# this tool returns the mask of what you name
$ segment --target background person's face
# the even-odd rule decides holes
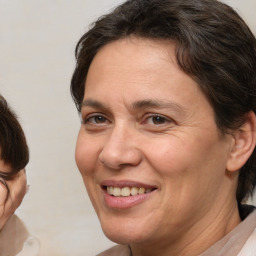
[[[0,158],[0,170],[1,174],[4,174],[1,176],[7,175],[7,179],[5,181],[5,179],[1,177],[0,184],[0,229],[3,229],[2,228],[9,218],[19,206],[21,203],[25,195],[27,188],[27,180],[25,172],[25,170],[20,171],[14,176],[10,179],[8,179],[8,174],[12,172],[12,168],[11,165],[7,164],[2,160]]]
[[[168,42],[160,42],[141,39],[131,38],[113,42],[101,49],[94,59],[90,67],[86,82],[82,116],[83,120],[77,141],[76,156],[77,165],[83,177],[88,192],[105,233],[111,240],[121,243],[144,242],[169,242],[166,238],[174,239],[185,233],[189,236],[195,227],[205,229],[205,224],[212,221],[225,203],[230,202],[235,202],[235,190],[234,179],[226,176],[226,164],[229,158],[232,137],[227,135],[221,135],[215,124],[213,109],[195,81],[181,71],[175,61],[175,46]],[[116,195],[119,195],[119,188],[126,187],[124,194],[132,187],[150,188],[149,193],[138,195],[135,190],[135,196],[112,196],[107,193],[106,186],[115,187]]]
[[[12,170],[11,166],[7,164],[1,159],[0,160],[0,172],[4,173],[2,174],[7,174],[12,172]]]

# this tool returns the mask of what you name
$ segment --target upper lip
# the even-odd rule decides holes
[[[119,188],[128,187],[134,187],[143,188],[156,189],[157,187],[157,186],[149,184],[142,183],[137,181],[127,180],[103,180],[100,185],[103,187],[107,187],[105,186],[111,187],[109,186],[116,187],[121,187]]]

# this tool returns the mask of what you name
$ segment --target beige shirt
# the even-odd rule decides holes
[[[33,236],[30,235],[26,227],[22,221],[15,215],[13,215],[7,222],[3,228],[0,232],[0,256],[34,256],[38,255],[39,249],[40,247],[38,239]]]
[[[209,248],[203,253],[199,256],[256,256],[256,209],[251,214],[234,229],[223,238]],[[98,256],[130,256],[130,251],[128,246],[122,245],[117,245],[97,255]]]

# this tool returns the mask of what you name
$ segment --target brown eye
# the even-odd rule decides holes
[[[101,115],[92,115],[94,116],[89,116],[84,120],[84,124],[103,124],[109,121],[103,116]]]
[[[97,116],[90,118],[94,120],[91,120],[95,123],[105,123],[106,122],[106,118],[105,118],[102,116]]]
[[[166,122],[166,118],[165,118],[161,116],[153,116],[152,118],[152,122],[155,124],[162,124]]]
[[[156,115],[152,115],[148,116],[145,122],[146,123],[152,125],[159,125],[167,123],[170,123],[171,121],[171,120],[163,116],[155,114]]]

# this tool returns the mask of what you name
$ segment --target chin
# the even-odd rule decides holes
[[[126,222],[123,226],[120,222],[119,220],[119,224],[114,225],[110,223],[104,224],[105,223],[101,223],[103,231],[107,238],[116,243],[121,244],[123,244],[142,243],[146,241],[149,234],[147,231],[138,225],[134,224],[129,224]]]

